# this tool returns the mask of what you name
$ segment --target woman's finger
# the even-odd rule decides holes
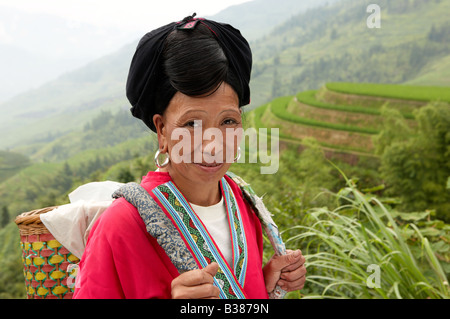
[[[298,250],[301,256],[295,260],[295,262],[289,265],[288,265],[281,270],[282,274],[284,272],[290,272],[296,269],[297,269],[303,265],[304,265],[305,261],[305,257],[302,255],[300,250]]]
[[[203,285],[191,286],[176,286],[172,293],[172,298],[175,299],[216,299],[220,297],[220,292],[219,288],[211,284],[201,284]]]
[[[305,266],[303,265],[298,268],[292,271],[288,272],[283,272],[280,277],[283,280],[290,282],[294,281],[306,275],[307,271]]]
[[[280,279],[277,283],[282,289],[289,292],[289,291],[293,291],[303,289],[306,279],[306,278],[307,277],[303,276],[291,282],[290,282]]]
[[[214,262],[210,264],[206,267],[202,269],[195,270],[184,273],[173,280],[172,283],[174,285],[191,286],[195,286],[203,284],[213,284],[213,279],[218,270],[218,264]]]
[[[184,273],[173,280],[171,286],[171,290],[172,298],[177,299],[189,299],[212,298],[219,298],[220,291],[219,288],[213,285],[214,281],[214,277],[218,270],[218,263],[210,263],[206,268],[191,271]]]
[[[215,276],[219,268],[219,267],[218,263],[214,262],[210,263],[208,266],[201,270],[203,271],[210,275],[212,279]]]

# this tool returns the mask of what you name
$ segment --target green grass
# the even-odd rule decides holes
[[[288,245],[301,248],[306,258],[306,266],[308,270],[306,288],[303,298],[400,299],[449,299],[450,295],[447,275],[443,268],[445,263],[438,260],[436,254],[438,248],[445,244],[442,238],[449,235],[449,228],[441,230],[434,237],[426,236],[426,229],[419,226],[418,220],[427,218],[430,213],[416,214],[417,220],[400,223],[391,209],[375,196],[361,193],[348,179],[348,186],[336,194],[332,194],[341,205],[333,210],[326,208],[313,208],[308,211],[298,225],[289,229],[289,233],[298,232],[287,240]],[[375,268],[379,268],[378,287],[368,286],[367,282],[378,283],[371,276]]]
[[[401,99],[417,101],[439,101],[450,102],[450,88],[446,87],[430,86],[419,86],[405,85],[385,84],[363,83],[332,82],[334,83],[327,83],[326,88],[332,91],[349,94],[372,96],[397,99]]]
[[[305,118],[292,114],[287,111],[287,106],[289,102],[293,97],[291,96],[279,98],[274,100],[270,105],[271,110],[274,115],[283,120],[299,124],[304,125],[319,127],[329,129],[360,133],[365,134],[378,134],[378,131],[370,128],[363,128],[342,124],[325,122],[311,119]]]

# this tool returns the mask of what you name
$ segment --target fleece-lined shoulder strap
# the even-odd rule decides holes
[[[128,183],[123,186],[114,192],[113,198],[117,198],[122,197],[138,209],[138,211],[146,226],[148,233],[157,240],[158,244],[162,247],[180,273],[196,269],[199,269],[192,255],[186,246],[179,233],[173,224],[160,207],[143,187],[136,183]]]

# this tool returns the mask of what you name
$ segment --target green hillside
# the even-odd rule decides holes
[[[25,156],[21,154],[5,151],[0,151],[0,183],[4,181],[10,177],[13,176],[21,170],[31,164],[29,159]]]
[[[131,116],[128,109],[122,109],[114,113],[110,111],[101,111],[97,116],[86,122],[82,130],[70,132],[52,141],[31,144],[17,149],[19,151],[30,154],[33,161],[57,162],[65,160],[86,150],[93,150],[108,147],[112,147],[121,143],[139,138],[149,137],[150,133],[148,128],[142,122]]]
[[[450,72],[448,61],[450,54],[450,31],[448,19],[443,12],[450,12],[450,2],[417,0],[385,1],[381,4],[381,18],[382,24],[380,29],[369,29],[365,23],[369,15],[366,10],[371,1],[359,0],[355,1],[343,1],[327,7],[311,9],[306,13],[297,15],[278,27],[270,34],[252,44],[255,60],[252,82],[252,90],[258,94],[253,95],[251,109],[268,102],[278,96],[294,95],[299,91],[314,90],[330,82],[351,82],[384,83],[450,86]]]
[[[121,109],[129,109],[130,107],[125,95],[125,83],[131,58],[135,47],[134,43],[110,55],[97,60],[75,71],[63,75],[57,79],[31,91],[22,94],[0,105],[1,116],[0,121],[0,134],[5,137],[0,140],[0,148],[14,148],[20,146],[50,142],[72,131],[82,129],[85,124],[103,111],[109,111],[116,112]]]
[[[405,82],[405,84],[416,85],[448,85],[450,82],[450,55],[449,55],[439,59],[429,62],[417,76],[416,78],[410,80]]]

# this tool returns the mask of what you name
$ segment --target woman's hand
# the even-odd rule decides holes
[[[304,288],[306,269],[304,265],[305,259],[300,250],[293,251],[291,250],[287,250],[287,254],[280,256],[273,256],[268,263],[264,266],[263,271],[267,292],[271,293],[275,288],[277,284],[279,286],[284,290],[288,292],[298,290]]]
[[[217,263],[213,262],[203,269],[194,270],[182,274],[174,279],[171,284],[171,291],[172,299],[218,299],[220,292],[219,288],[213,285],[213,279],[218,270],[219,267]]]

